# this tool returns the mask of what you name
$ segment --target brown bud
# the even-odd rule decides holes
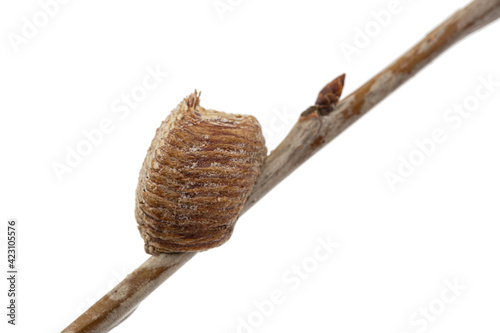
[[[325,86],[320,92],[316,101],[316,108],[321,109],[319,110],[334,107],[338,102],[342,92],[344,85],[345,77],[345,73],[332,81]]]
[[[136,196],[136,218],[139,230],[145,242],[145,251],[151,254],[200,251],[219,246],[226,242],[230,237],[239,214],[255,183],[267,151],[260,125],[254,117],[229,114],[212,110],[207,110],[199,105],[199,95],[195,92],[180,103],[159,127],[148,151],[140,173]]]

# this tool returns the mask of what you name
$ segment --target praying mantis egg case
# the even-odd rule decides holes
[[[157,130],[141,169],[136,194],[136,206],[135,213],[140,233],[145,242],[146,253],[153,254],[203,251],[224,244],[230,237],[237,219],[257,179],[267,151],[259,122],[252,116],[237,115],[205,109],[199,105],[199,95],[195,92],[183,100],[170,114]]]

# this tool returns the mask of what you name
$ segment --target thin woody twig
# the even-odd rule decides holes
[[[466,36],[492,22],[500,17],[500,0],[475,0],[445,21],[405,54],[335,106],[342,90],[344,77],[342,76],[333,81],[322,90],[315,105],[304,111],[297,123],[282,143],[267,157],[260,175],[244,208],[242,214],[303,163],[352,124],[446,50]],[[154,255],[96,303],[63,331],[67,333],[100,332],[107,332],[127,318],[146,297],[195,255],[195,253]]]
[[[352,124],[407,81],[451,46],[473,32],[487,25],[500,17],[500,0],[476,0],[457,12],[431,32],[421,41],[397,60],[379,73],[350,95],[342,100],[333,112],[323,115],[321,111],[311,112],[311,108],[307,111],[308,115],[304,118],[304,113],[291,131],[275,151],[270,154],[264,164],[257,182],[249,198],[250,203],[245,208],[249,208],[303,163]]]

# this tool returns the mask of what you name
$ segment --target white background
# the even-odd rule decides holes
[[[156,129],[172,108],[195,89],[202,90],[201,106],[227,112],[253,114],[268,131],[269,148],[274,148],[291,127],[299,113],[312,104],[322,86],[341,73],[347,73],[344,97],[396,58],[467,1],[401,0],[401,11],[349,62],[340,49],[341,42],[352,44],[357,29],[374,20],[370,13],[387,8],[389,0],[325,1],[232,1],[232,10],[219,16],[211,1],[70,1],[16,53],[7,34],[20,34],[24,22],[42,9],[36,0],[0,3],[0,57],[1,227],[0,236],[5,236],[7,218],[17,217],[20,223],[19,260],[19,326],[6,325],[6,281],[1,282],[1,332],[58,332],[147,257],[134,220],[134,195],[139,169]],[[419,332],[491,332],[500,330],[499,209],[500,87],[455,130],[442,119],[445,111],[474,93],[481,76],[500,80],[498,39],[500,26],[497,22],[455,46],[301,167],[240,219],[231,240],[224,246],[196,256],[152,295],[115,332],[237,332],[240,316],[245,321],[257,311],[254,302],[267,299],[274,288],[284,291],[287,301],[275,306],[273,313],[246,332]],[[393,192],[383,174],[397,171],[399,156],[408,157],[416,148],[415,140],[428,139],[435,128],[443,128],[449,137]],[[85,138],[81,131],[95,129],[104,118],[110,118],[116,127],[60,182],[51,164],[65,161],[67,146],[75,148]],[[168,77],[122,120],[111,108],[115,100],[141,83],[149,66],[168,72]],[[292,284],[283,279],[293,265],[309,262],[319,238],[330,237],[342,245],[292,291]],[[468,287],[424,328],[408,321],[420,307],[438,306],[448,278]],[[5,239],[2,239],[2,266],[5,271]]]

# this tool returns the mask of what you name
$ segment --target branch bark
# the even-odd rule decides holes
[[[409,51],[346,98],[335,108],[336,101],[335,94],[338,90],[338,84],[343,83],[343,77],[336,79],[322,90],[315,105],[307,109],[285,139],[267,158],[263,166],[261,173],[241,214],[246,211],[303,163],[352,124],[446,50],[466,36],[492,22],[500,17],[500,0],[475,0],[442,23]],[[127,318],[144,299],[183,265],[193,257],[196,253],[183,253],[151,256],[148,260],[90,308],[63,331],[67,333],[107,332]]]

